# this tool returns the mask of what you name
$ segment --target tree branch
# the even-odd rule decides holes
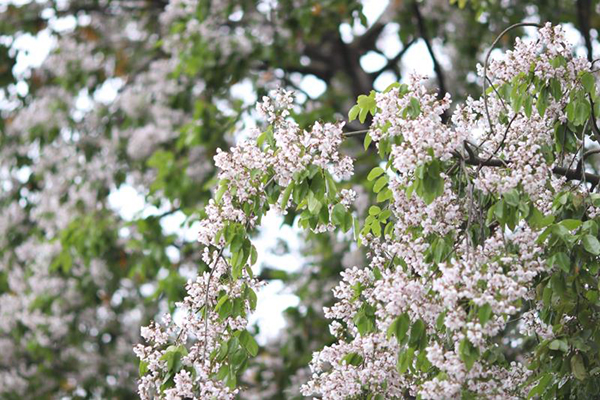
[[[566,177],[569,180],[576,180],[588,182],[595,186],[600,182],[600,175],[585,172],[581,169],[571,169],[557,166],[552,169],[552,172],[557,175]],[[458,152],[454,152],[454,155],[458,158],[462,159],[466,164],[481,167],[505,167],[511,162],[495,158],[493,159],[483,159],[475,155],[467,146],[467,150],[469,157],[466,158]]]
[[[364,55],[369,51],[375,49],[376,42],[386,25],[382,23],[377,22],[364,34],[358,38],[351,44],[353,48],[355,48],[360,55]]]
[[[441,65],[436,57],[432,47],[430,39],[425,25],[425,21],[421,13],[417,2],[415,1],[413,4],[415,14],[417,21],[417,26],[421,37],[425,43],[433,63],[435,72],[438,80],[439,88],[438,96],[441,100],[447,92],[444,74]]]
[[[520,27],[529,26],[533,26],[541,28],[541,25],[535,23],[523,22],[521,23],[513,24],[500,33],[496,38],[490,47],[486,55],[484,66],[483,87],[483,91],[482,96],[484,101],[485,111],[489,127],[493,137],[494,133],[495,135],[493,125],[490,118],[488,102],[487,87],[488,79],[492,87],[496,91],[487,74],[488,66],[489,59],[492,51],[503,36],[507,33],[513,29]]]
[[[578,30],[579,30],[584,39],[587,52],[587,57],[590,62],[593,60],[593,50],[592,43],[590,35],[590,25],[589,18],[591,14],[591,0],[577,0],[576,2],[578,26]]]
[[[395,69],[397,64],[402,58],[410,47],[417,41],[413,37],[399,52],[397,55],[390,59],[388,61],[385,66],[381,68],[381,69],[370,74],[374,81],[378,77],[384,72],[390,69]],[[397,71],[398,78],[400,76],[399,70]]]
[[[390,1],[390,2],[384,11],[368,30],[361,36],[357,38],[352,42],[351,46],[357,50],[360,55],[365,55],[368,51],[376,49],[375,48],[377,40],[389,22],[391,22],[396,13],[400,3],[396,1]]]
[[[343,40],[338,36],[336,45],[339,49],[339,54],[341,54],[341,60],[337,60],[342,62],[342,67],[353,81],[353,89],[355,97],[357,97],[361,94],[367,93],[372,89],[373,81],[369,75],[362,68],[360,64],[360,57],[357,53],[357,50],[343,42]]]

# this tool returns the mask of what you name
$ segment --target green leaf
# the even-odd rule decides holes
[[[529,223],[532,228],[539,229],[544,228],[551,224],[555,220],[553,215],[544,216],[537,208],[533,208],[529,215],[528,220]]]
[[[232,254],[231,263],[232,267],[231,272],[233,278],[237,280],[241,275],[243,267],[244,252],[242,248],[240,250]]]
[[[315,196],[318,200],[322,201],[326,191],[326,185],[325,180],[322,174],[320,173],[316,173],[312,178],[310,186],[310,188],[315,195]]]
[[[559,222],[560,224],[570,230],[574,230],[578,228],[582,225],[582,221],[581,220],[573,219],[566,219]]]
[[[576,118],[576,105],[575,101],[572,101],[568,103],[565,112],[566,110],[566,113],[568,121],[575,123],[574,122]]]
[[[218,351],[216,352],[215,356],[216,361],[220,362],[224,360],[228,353],[229,346],[227,341],[223,341],[219,347]]]
[[[229,367],[227,364],[223,364],[220,368],[218,372],[216,377],[218,380],[222,380],[226,378],[229,374]]]
[[[397,82],[394,82],[387,86],[383,93],[387,93],[393,89],[394,88],[400,88],[401,86],[401,84]]]
[[[333,209],[331,214],[332,222],[336,225],[341,225],[344,223],[346,212],[347,214],[345,207],[341,204],[336,204]]]
[[[244,243],[245,239],[245,237],[243,233],[240,232],[234,236],[231,242],[230,249],[232,253],[238,252],[242,247]]]
[[[400,353],[398,359],[397,365],[397,369],[400,374],[405,374],[412,362],[413,358],[415,349],[411,347],[410,346],[407,350]]]
[[[563,95],[562,93],[562,89],[561,84],[559,80],[555,78],[551,78],[550,86],[551,92],[555,100],[560,100]]]
[[[249,355],[253,357],[257,355],[258,351],[258,345],[253,336],[246,330],[243,330],[239,336],[239,341],[243,348],[247,351]]]
[[[388,182],[388,177],[384,175],[377,180],[373,188],[373,190],[375,193],[379,193]]]
[[[327,171],[325,169],[324,174],[325,172],[325,178],[327,185],[327,190],[328,198],[332,201],[334,201],[337,197],[338,193],[337,188],[337,186],[334,179],[331,174]]]
[[[354,105],[350,110],[348,116],[349,117],[349,121],[352,121],[356,119],[360,111],[360,107],[358,105]]]
[[[600,241],[594,236],[588,234],[583,237],[582,242],[584,249],[588,252],[594,255],[600,255]]]
[[[571,369],[575,377],[579,380],[584,380],[587,376],[587,374],[583,359],[581,355],[582,354],[576,354],[570,359]]]
[[[410,320],[407,314],[405,313],[396,318],[389,327],[387,331],[387,337],[389,338],[393,335],[397,338],[398,343],[402,343],[406,336],[410,324]]]
[[[384,221],[388,219],[391,215],[391,211],[388,209],[387,209],[383,211],[379,214],[379,219],[382,221]]]
[[[377,196],[377,202],[383,202],[389,200],[393,197],[393,192],[388,188],[386,188],[378,193]]]
[[[519,205],[519,200],[520,196],[518,191],[515,189],[513,189],[503,194],[503,196],[506,203],[510,205],[515,207]]]
[[[417,347],[420,342],[422,337],[425,333],[425,326],[424,322],[420,319],[413,323],[410,334],[409,343],[410,347]]]
[[[411,116],[414,118],[418,117],[418,116],[421,112],[420,103],[417,98],[413,97],[411,97],[410,102],[411,112]]]
[[[357,103],[360,108],[365,108],[369,110],[373,108],[372,107],[376,106],[375,97],[375,92],[373,90],[369,95],[369,96],[364,95],[360,95],[357,100]]]
[[[219,188],[215,195],[215,202],[218,203],[219,203],[227,189],[229,184],[229,180],[228,179],[224,179],[220,181],[220,183]]]
[[[359,238],[360,232],[360,225],[358,219],[359,218],[353,217],[353,225],[354,241],[355,239],[358,243],[359,248],[360,246],[360,236]]]
[[[139,366],[139,375],[140,377],[144,375],[145,375],[148,370],[149,363],[145,361],[141,360],[140,359]]]
[[[364,143],[364,147],[365,151],[367,150],[369,146],[372,141],[372,138],[368,132],[365,136]]]
[[[595,80],[592,74],[588,72],[584,72],[581,77],[581,82],[587,93],[593,94],[595,91]]]
[[[562,270],[568,274],[571,270],[571,263],[569,258],[568,255],[563,252],[561,252],[554,254],[549,260],[551,261],[552,265],[556,265],[557,266]]]
[[[549,343],[548,348],[551,350],[559,350],[565,353],[567,353],[569,349],[568,350],[568,345],[566,341],[563,339],[555,339]]]
[[[256,309],[257,301],[257,296],[254,290],[248,287],[248,300],[251,311]]]
[[[533,99],[534,98],[530,95],[527,95],[523,104],[524,111],[527,118],[530,118],[532,113]]]
[[[377,220],[375,220],[371,225],[371,229],[373,233],[376,237],[379,237],[381,234],[381,225],[379,221]]]
[[[383,174],[385,172],[382,168],[378,167],[374,167],[370,172],[367,177],[368,181],[372,181]]]
[[[237,384],[237,377],[233,369],[229,369],[226,379],[225,384],[228,388],[232,390],[236,388]],[[238,365],[242,363],[240,361],[239,363],[235,363],[234,365]]]
[[[354,317],[353,321],[359,332],[363,336],[374,331],[375,329],[375,318],[374,311],[371,306],[364,304],[359,310]]]
[[[257,146],[261,148],[264,142],[267,138],[267,132],[265,131],[260,134],[257,139]]]
[[[531,399],[535,396],[542,395],[552,380],[552,375],[548,373],[543,375],[542,376],[542,377],[537,385],[532,388],[529,392],[527,396],[527,399]]]
[[[352,227],[353,221],[353,217],[351,213],[350,212],[346,212],[344,216],[344,220],[342,224],[341,224],[343,232],[345,233],[349,231]]]
[[[287,187],[283,193],[282,195],[281,204],[281,208],[284,209],[287,207],[290,196],[295,187],[295,186],[294,182],[291,182]]]
[[[524,97],[527,94],[523,95],[520,91],[517,90],[513,96],[511,96],[511,104],[514,112],[517,113],[519,112],[523,104]],[[519,86],[515,86],[515,90],[519,88]]]
[[[381,208],[377,206],[371,206],[369,209],[369,215],[374,216],[376,216],[380,214],[381,212]]]
[[[492,315],[492,310],[491,306],[487,303],[478,308],[478,316],[482,326],[486,326],[485,325],[490,319]]]
[[[308,201],[308,209],[310,213],[314,215],[318,214],[319,211],[322,205],[316,198],[313,192],[311,192],[313,191],[309,192]]]
[[[377,107],[375,100],[375,91],[371,91],[369,96],[364,95],[360,95],[357,100],[357,105],[360,109],[359,114],[359,119],[362,124],[365,120],[369,112],[373,115],[376,113]],[[353,112],[356,113],[356,111]]]
[[[459,356],[465,363],[467,370],[470,370],[477,359],[479,358],[478,349],[473,346],[468,339],[465,338],[460,342],[459,347]]]
[[[594,236],[597,236],[598,232],[598,225],[595,221],[591,220],[588,220],[583,223],[582,228],[583,231],[588,232]]]
[[[309,191],[309,186],[307,181],[303,179],[302,183],[298,184],[295,189],[293,193],[293,199],[296,204],[300,204],[308,195]]]
[[[599,297],[599,292],[595,290],[590,290],[586,292],[585,296],[590,302],[595,303],[597,302],[600,296]]]
[[[565,66],[566,64],[566,60],[562,55],[558,55],[551,60],[550,59],[550,63],[552,67],[557,68],[561,66]]]
[[[224,295],[220,297],[214,309],[215,312],[218,312],[219,310],[223,305],[229,298],[230,297],[226,294],[224,294]]]
[[[357,353],[352,352],[354,353],[349,353],[345,356],[342,358],[341,363],[343,364],[356,366],[360,365],[363,361],[363,357]]]
[[[367,108],[363,108],[360,110],[359,117],[359,121],[362,123],[364,123],[368,114],[368,110]]]
[[[181,363],[180,363],[182,356],[187,355],[187,350],[184,346],[180,345],[178,346],[172,345],[166,349],[164,353],[160,359],[166,361],[167,366],[167,370],[176,372],[181,367]]]
[[[548,90],[544,89],[542,89],[538,95],[537,104],[536,102],[536,107],[541,117],[542,116],[543,117],[548,106]]]

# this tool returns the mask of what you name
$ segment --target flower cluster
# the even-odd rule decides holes
[[[220,184],[215,196],[205,208],[205,218],[200,221],[198,239],[204,247],[203,260],[210,269],[186,285],[187,296],[178,306],[182,321],[174,325],[168,317],[164,327],[154,323],[141,331],[149,345],[138,345],[135,350],[146,371],[139,383],[139,393],[143,399],[157,397],[234,398],[238,392],[233,383],[241,365],[236,365],[244,354],[256,355],[255,343],[246,330],[248,314],[256,307],[256,293],[263,284],[253,277],[251,267],[256,251],[246,236],[269,207],[268,193],[272,185],[283,187],[289,186],[310,166],[317,166],[342,178],[352,174],[352,159],[337,152],[342,140],[342,124],[316,124],[309,130],[303,130],[292,120],[288,119],[293,102],[292,93],[279,90],[259,104],[258,108],[272,125],[263,135],[255,132],[228,152],[217,150],[215,157]],[[347,203],[353,199],[351,191],[340,195],[341,202]],[[282,199],[278,203],[283,212],[292,202],[290,195],[287,201]],[[181,357],[180,365],[170,364],[171,357]],[[173,386],[165,389],[165,381]]]
[[[506,221],[501,211],[486,210],[483,196],[493,196],[501,202],[496,207],[521,206],[523,215],[535,206],[542,214],[551,212],[552,197],[567,186],[566,177],[556,177],[554,168],[571,162],[574,156],[548,157],[548,149],[554,146],[556,123],[567,121],[566,106],[574,99],[561,95],[546,97],[547,93],[537,95],[537,104],[530,99],[515,99],[509,109],[502,85],[524,85],[522,93],[534,93],[552,85],[567,93],[582,87],[579,78],[591,68],[587,61],[574,57],[561,29],[547,25],[540,30],[539,41],[527,43],[520,41],[504,60],[490,62],[491,83],[501,89],[490,90],[481,100],[469,100],[455,111],[450,124],[442,122],[442,114],[450,108],[449,96],[440,100],[425,91],[418,78],[376,96],[377,111],[369,133],[383,154],[389,154],[388,173],[376,181],[376,191],[390,190],[391,227],[382,235],[372,228],[363,230],[363,242],[369,250],[370,264],[365,268],[353,267],[342,274],[343,281],[332,291],[338,303],[324,311],[332,320],[330,328],[339,342],[316,353],[311,364],[312,378],[302,389],[304,395],[318,394],[325,399],[345,399],[367,394],[400,399],[407,395],[428,399],[444,399],[459,396],[467,391],[478,398],[508,399],[525,397],[531,387],[525,382],[532,373],[525,368],[526,358],[509,363],[499,353],[493,339],[510,327],[510,320],[521,313],[523,300],[531,299],[534,282],[548,270],[543,243],[537,240],[542,228],[534,223]],[[533,310],[522,315],[520,333],[548,339],[553,337],[552,330]],[[380,206],[369,210],[372,219],[380,214]],[[382,173],[374,171],[375,179]]]

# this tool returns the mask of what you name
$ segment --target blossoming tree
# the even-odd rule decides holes
[[[412,76],[408,84],[393,84],[381,93],[360,96],[348,116],[364,122],[368,114],[374,115],[365,139],[365,150],[374,145],[382,161],[369,172],[367,187],[378,195],[364,220],[357,218],[351,207],[356,193],[343,187],[353,170],[351,160],[338,151],[345,136],[342,124],[316,124],[304,131],[289,117],[293,98],[283,89],[257,106],[269,127],[253,133],[229,152],[215,155],[220,181],[200,226],[199,241],[204,247],[203,260],[211,268],[186,286],[187,295],[179,306],[184,313],[181,324],[152,324],[141,332],[150,345],[135,347],[143,365],[139,391],[143,399],[163,394],[166,398],[236,398],[239,378],[249,358],[256,356],[260,349],[246,329],[248,315],[255,307],[260,284],[252,270],[257,253],[248,236],[269,208],[284,213],[292,206],[298,211],[298,226],[316,231],[337,230],[344,235],[352,232],[357,243],[368,248],[369,264],[347,269],[333,292],[338,302],[325,310],[336,342],[313,354],[311,379],[300,388],[303,395],[334,399],[415,397],[426,399],[467,398],[586,397],[597,391],[599,330],[598,325],[598,223],[600,196],[594,192],[600,177],[587,171],[586,158],[597,152],[591,144],[599,139],[594,114],[598,112],[595,80],[588,60],[573,56],[562,29],[546,24],[535,42],[518,42],[504,59],[487,62],[480,72],[489,84],[482,97],[457,106],[446,123],[442,117],[451,107],[449,94],[440,99],[425,89],[419,76]]]
[[[592,52],[596,37],[590,25],[591,1],[557,2],[557,6],[512,7],[489,2],[391,2],[377,20],[368,21],[359,1],[305,2],[170,1],[72,1],[0,5],[1,146],[0,151],[0,383],[0,398],[131,398],[137,390],[141,398],[299,398],[306,396],[337,399],[438,398],[592,398],[598,391],[598,207],[596,164],[598,105]],[[312,261],[296,275],[258,266],[253,238],[269,209],[303,230]],[[268,279],[283,279],[297,291],[301,305],[286,311],[290,327],[274,342],[259,347],[247,322]],[[494,38],[504,27],[527,18],[577,23],[588,58],[576,57],[562,27],[546,25],[525,41],[511,39],[522,33],[519,25]],[[127,184],[160,210],[127,218],[110,205],[111,194]],[[431,59],[436,79],[404,75],[403,56],[420,43]],[[32,35],[54,39],[54,48],[40,66],[22,66],[26,53],[20,46]],[[199,237],[199,243],[167,232],[161,220],[180,215]],[[255,113],[234,95],[242,81],[262,97]],[[328,89],[316,99],[303,92],[302,77],[317,77]],[[366,71],[360,59],[370,53],[386,54],[386,63],[377,71]],[[370,90],[380,77],[391,72],[401,81],[378,93]],[[381,42],[392,36],[401,43],[397,54],[390,56]],[[502,56],[483,58],[490,47],[515,48]],[[263,121],[258,129],[245,128],[242,115]],[[485,60],[476,80],[473,71],[478,60]],[[243,132],[235,145],[229,133]]]

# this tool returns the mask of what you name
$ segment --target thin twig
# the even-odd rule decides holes
[[[416,41],[413,37],[399,52],[399,53],[390,59],[388,61],[385,66],[371,74],[375,77],[378,77],[384,72],[390,69],[394,69],[398,63],[409,49]],[[400,74],[400,70],[395,71],[399,78]]]
[[[511,126],[519,114],[520,113],[516,113],[511,119],[507,125],[502,139],[496,148],[489,156],[487,160],[488,161],[495,157],[504,144]],[[477,175],[481,169],[481,165],[477,171]]]
[[[484,64],[483,95],[485,110],[488,123],[492,135],[494,135],[494,131],[489,112],[489,108],[487,98],[487,80],[489,79],[487,74],[489,59],[492,51],[495,47],[501,38],[507,33],[516,28],[526,26],[533,26],[541,28],[541,25],[535,23],[525,22],[513,24],[500,33],[495,39],[487,53]],[[490,84],[493,86],[490,80]]]
[[[583,154],[583,158],[584,160],[590,156],[596,154],[600,153],[600,148],[596,149],[593,149],[589,150]]]
[[[353,131],[347,132],[343,132],[343,136],[345,137],[349,137],[362,135],[370,131],[368,130],[370,129],[365,129],[363,130]]]
[[[210,289],[210,285],[214,270],[218,261],[222,256],[224,250],[226,246],[224,246],[219,249],[219,251],[211,268],[209,275],[205,296],[205,330],[204,341],[203,358],[206,359],[206,355],[208,340],[208,330],[209,324],[208,305]],[[275,176],[274,175],[265,183],[263,190],[265,190],[274,180]],[[245,230],[249,229],[252,218],[250,217],[245,225]]]

